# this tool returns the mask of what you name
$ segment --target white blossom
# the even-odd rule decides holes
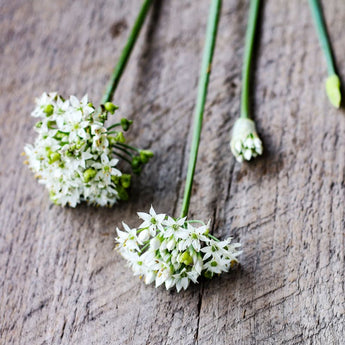
[[[163,227],[162,223],[165,217],[165,214],[158,214],[158,216],[151,205],[151,207],[149,213],[138,212],[138,215],[140,219],[144,220],[140,226],[139,227],[140,229],[144,228],[148,228],[151,235],[154,237],[158,228],[161,231],[163,231]]]
[[[107,130],[104,125],[108,113],[104,111],[96,111],[85,95],[80,101],[73,95],[67,101],[56,93],[43,93],[41,97],[36,100],[36,107],[31,115],[40,120],[35,127],[38,135],[33,145],[27,144],[25,150],[28,165],[38,178],[40,183],[44,184],[47,188],[54,203],[64,206],[68,204],[72,207],[83,201],[102,206],[111,206],[126,195],[121,183],[122,172],[117,168],[118,159],[113,158]]]
[[[188,232],[183,226],[185,223],[186,217],[176,220],[168,216],[168,219],[164,222],[165,228],[163,234],[163,236],[167,238],[171,237],[175,239],[175,240],[182,239],[186,239],[188,236]]]
[[[135,274],[143,277],[146,284],[155,283],[156,288],[162,285],[167,289],[175,287],[178,292],[188,287],[190,282],[197,283],[200,276],[211,277],[215,274],[226,272],[238,262],[237,257],[242,253],[238,250],[240,243],[231,243],[231,238],[221,241],[209,234],[210,222],[206,224],[199,221],[188,221],[186,217],[175,219],[164,214],[157,214],[151,205],[149,213],[138,212],[139,218],[144,221],[138,228],[131,228],[123,222],[124,231],[117,229],[118,236],[116,240],[118,244],[118,250]]]

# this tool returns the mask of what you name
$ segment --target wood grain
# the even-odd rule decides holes
[[[266,150],[263,157],[250,164],[238,165],[228,151],[229,132],[239,112],[240,74],[248,2],[237,0],[224,1],[211,79],[191,207],[191,217],[207,220],[213,217],[215,234],[222,236],[234,235],[243,245],[240,270],[209,281],[204,281],[182,293],[146,286],[129,272],[121,258],[113,252],[115,229],[123,219],[132,225],[137,224],[136,211],[146,211],[152,203],[158,211],[178,215],[184,186],[198,73],[207,18],[208,1],[156,1],[115,97],[123,112],[135,121],[129,136],[135,144],[155,150],[156,156],[133,186],[132,201],[111,209],[91,208],[84,205],[75,209],[62,209],[51,204],[43,186],[38,185],[20,157],[24,144],[33,141],[33,120],[29,115],[33,107],[33,99],[44,91],[56,90],[66,95],[75,94],[80,97],[87,92],[95,104],[101,97],[106,82],[137,12],[139,0],[108,0],[88,1],[6,0],[0,4],[0,112],[1,116],[0,275],[0,344],[225,344],[301,344],[344,345],[344,221],[345,113],[329,106],[323,87],[326,71],[326,64],[318,43],[306,1],[269,0],[265,2],[255,65],[254,96],[255,116]],[[345,3],[340,0],[325,1],[325,13],[340,75],[345,77]]]

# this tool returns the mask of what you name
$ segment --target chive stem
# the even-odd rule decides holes
[[[153,0],[144,0],[141,7],[140,11],[136,19],[125,46],[123,49],[118,62],[115,67],[101,102],[102,105],[112,100],[113,96],[121,77],[128,61],[131,53],[141,29],[146,17],[151,4]]]
[[[118,157],[122,159],[131,165],[132,165],[132,162],[126,157],[119,153],[115,151],[113,151],[114,154],[118,156]]]
[[[329,40],[327,32],[326,26],[322,12],[322,8],[319,0],[309,0],[309,4],[316,29],[317,33],[321,46],[326,58],[328,73],[329,76],[336,74],[332,51]]]
[[[208,234],[208,238],[209,237],[214,240],[218,242],[220,242],[220,240],[214,236],[210,234]]]
[[[140,149],[134,147],[124,143],[120,143],[120,142],[116,144],[123,146],[121,147],[127,148],[129,149],[140,153]]]
[[[112,125],[107,128],[107,131],[109,131],[109,130],[122,125],[121,124],[119,121],[118,123],[116,123]]]
[[[189,208],[191,193],[197,158],[204,111],[210,74],[213,55],[217,33],[217,28],[219,19],[221,4],[221,0],[212,0],[210,7],[209,16],[206,33],[206,37],[202,61],[199,79],[198,90],[194,119],[194,123],[193,136],[187,174],[184,195],[183,201],[182,203],[181,218],[187,216]]]
[[[113,145],[113,147],[123,152],[132,158],[133,156],[133,154],[124,148],[118,145],[118,144],[114,144],[116,145]]]
[[[255,33],[257,24],[260,2],[260,0],[250,0],[250,4],[248,21],[246,34],[245,39],[245,43],[243,63],[242,70],[242,82],[241,105],[241,118],[251,118],[250,113],[250,75],[252,62],[253,50],[255,38]]]

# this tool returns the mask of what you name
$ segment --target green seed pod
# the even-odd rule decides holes
[[[127,131],[132,123],[134,122],[125,118],[122,118],[120,122],[122,127],[124,131]]]
[[[205,271],[203,274],[205,278],[206,276],[207,279],[211,279],[212,278],[214,274],[213,273],[209,271]]]
[[[119,198],[122,200],[127,201],[129,197],[127,192],[120,184],[118,187],[117,185],[117,190]]]
[[[119,107],[110,102],[106,102],[104,105],[105,110],[111,113],[112,114],[114,114],[115,110],[119,109],[117,108]]]
[[[56,197],[56,193],[54,191],[50,191],[49,194],[51,200],[55,205],[59,205],[58,204]]]
[[[76,149],[79,150],[82,148],[85,143],[85,141],[81,140],[79,140],[76,144]]]
[[[148,163],[149,160],[152,156],[153,158],[153,152],[148,150],[141,150],[140,153],[140,158],[142,163],[144,164]]]
[[[193,263],[193,259],[190,255],[188,251],[186,251],[180,256],[179,260],[180,262],[186,265],[192,265]]]
[[[129,188],[131,184],[131,175],[129,174],[122,174],[120,178],[121,182],[121,185],[125,188]]]
[[[67,136],[66,134],[60,131],[59,131],[55,134],[54,138],[58,140],[60,140],[66,136]]]
[[[37,128],[41,128],[43,123],[41,122],[43,121],[40,121],[36,123],[35,127]]]
[[[122,132],[118,132],[115,137],[115,139],[116,141],[121,143],[125,143],[125,138]]]
[[[46,106],[45,107],[43,111],[46,115],[48,117],[52,115],[54,111],[54,106],[50,104]]]
[[[142,162],[141,163],[141,158],[138,156],[134,156],[132,159],[132,168],[138,168],[140,167]]]
[[[120,180],[120,177],[115,175],[112,175],[111,178],[112,182],[116,185],[119,184]]]
[[[48,163],[51,164],[55,162],[60,160],[61,156],[58,152],[53,152],[49,154],[49,158]]]
[[[96,170],[92,168],[89,168],[85,170],[83,174],[84,180],[87,183],[92,180],[95,176],[97,172],[96,171]]]

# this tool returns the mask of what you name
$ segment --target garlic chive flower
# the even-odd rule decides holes
[[[239,250],[240,244],[231,242],[231,238],[221,241],[209,234],[209,223],[205,224],[199,221],[188,221],[186,217],[175,219],[164,214],[157,214],[151,205],[149,213],[138,212],[138,216],[144,222],[137,228],[131,228],[123,222],[123,230],[117,229],[117,249],[137,276],[143,277],[146,284],[154,283],[156,287],[163,285],[168,289],[175,287],[178,292],[182,289],[187,289],[190,282],[197,283],[200,276],[211,278],[216,274],[227,272],[238,263]]]
[[[104,126],[109,114],[114,114],[118,107],[111,102],[149,10],[154,0],[143,0],[138,14],[130,32],[126,43],[115,66],[107,87],[102,99],[100,108],[96,110],[86,96],[79,100],[73,96],[66,100],[56,93],[45,93],[36,100],[37,106],[31,115],[39,119],[35,127],[38,135],[34,145],[26,145],[25,151],[28,158],[27,163],[41,183],[47,187],[53,202],[62,206],[69,205],[74,208],[81,201],[100,206],[113,206],[117,200],[127,200],[132,175],[122,173],[118,167],[119,160],[130,164],[131,169],[134,174],[139,174],[144,166],[153,155],[152,151],[139,149],[126,144],[125,133],[133,122],[123,117],[119,122],[108,127]]]
[[[121,130],[112,130],[116,127],[121,127],[121,122],[106,128],[105,123],[109,113],[114,113],[117,107],[109,103],[96,110],[86,95],[80,100],[73,96],[66,100],[56,93],[44,93],[36,102],[37,106],[32,113],[32,116],[39,119],[35,127],[37,135],[34,145],[26,144],[25,149],[28,165],[38,178],[40,183],[44,184],[48,190],[52,201],[57,204],[63,206],[68,205],[74,207],[80,202],[85,201],[91,204],[102,206],[112,206],[117,200],[129,198],[127,191],[130,186],[131,175],[122,173],[117,166],[120,159],[127,160],[131,165],[134,159],[139,160],[136,172],[139,172],[148,159],[144,161],[140,159],[141,150],[132,147],[123,143],[125,139]],[[145,156],[152,156],[151,151],[144,150],[143,152],[150,152]],[[126,120],[126,131],[128,128],[129,120]]]
[[[233,154],[238,162],[248,161],[263,153],[263,148],[262,143],[256,131],[255,124],[253,120],[246,118],[238,118],[233,128],[232,138],[230,143],[230,147]]]
[[[242,73],[242,83],[241,106],[241,114],[239,119],[235,122],[232,133],[232,138],[230,143],[230,147],[233,154],[238,162],[248,161],[263,153],[263,145],[256,131],[255,122],[251,119],[249,102],[250,74],[256,25],[257,23],[260,0],[252,0],[250,3],[249,15],[246,34],[245,43],[244,59]]]
[[[138,228],[131,228],[123,222],[124,230],[117,229],[117,249],[137,276],[143,277],[146,284],[154,283],[156,287],[163,285],[168,289],[175,287],[178,292],[188,287],[190,282],[197,283],[200,276],[211,278],[216,274],[226,272],[238,262],[237,258],[240,254],[240,243],[231,243],[231,238],[220,241],[209,233],[210,222],[206,224],[200,221],[187,220],[194,175],[200,138],[210,72],[215,44],[221,5],[221,0],[211,0],[210,5],[209,18],[207,28],[205,44],[198,86],[198,93],[195,110],[193,136],[185,185],[185,189],[180,218],[175,218],[165,214],[157,214],[151,205],[149,213],[139,212],[138,216],[142,221]]]

